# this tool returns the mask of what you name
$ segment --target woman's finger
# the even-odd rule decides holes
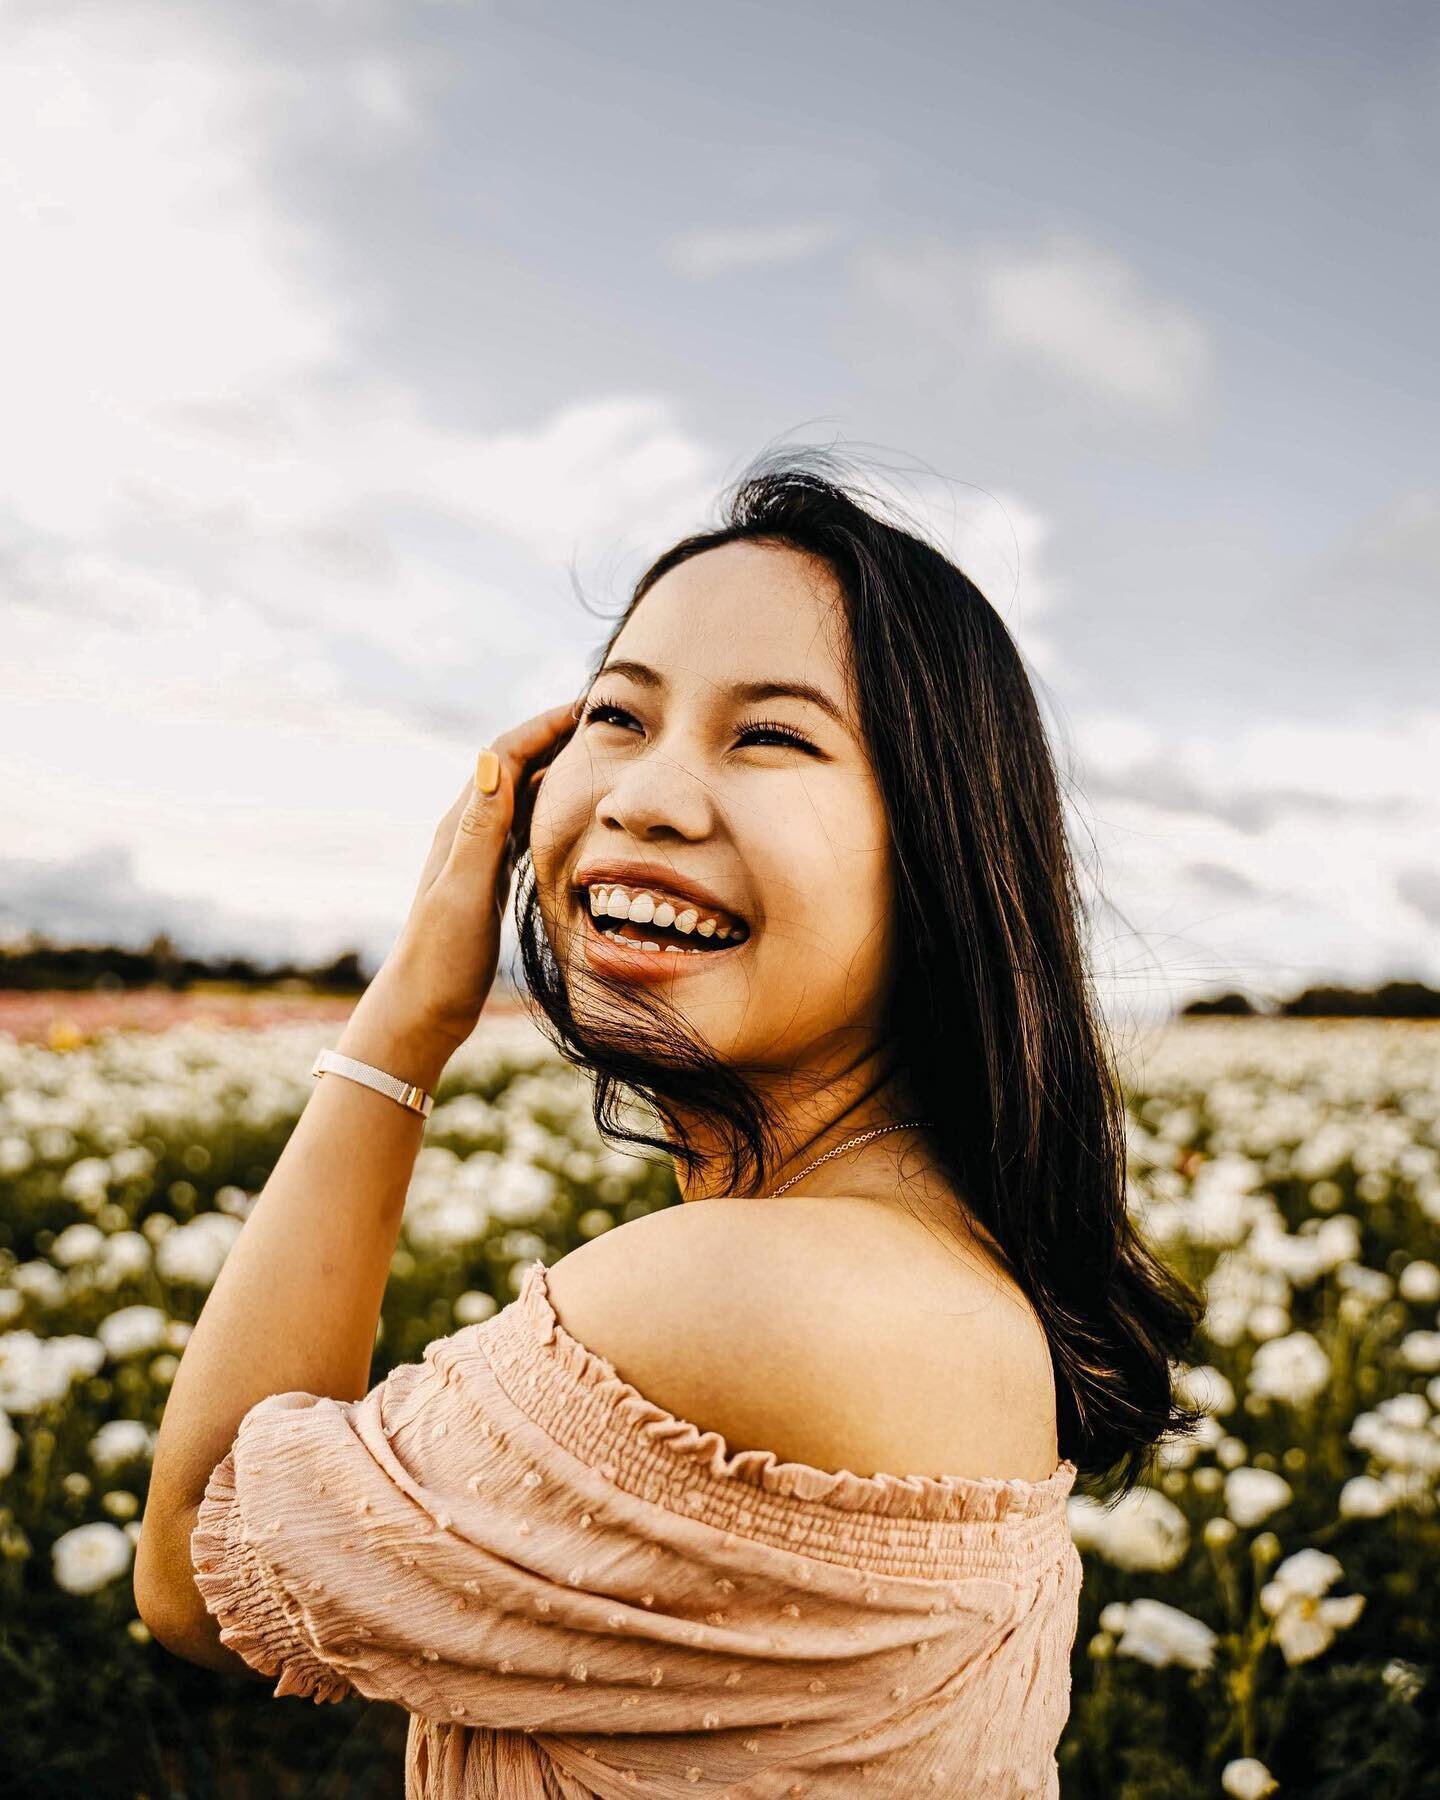
[[[475,782],[457,821],[446,864],[465,865],[495,857],[497,877],[517,810],[517,797],[530,767],[554,754],[574,727],[573,705],[567,703],[547,709],[504,733],[477,756]]]

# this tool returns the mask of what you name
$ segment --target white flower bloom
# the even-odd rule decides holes
[[[477,1290],[468,1290],[455,1299],[453,1310],[457,1323],[464,1326],[482,1322],[495,1314],[498,1309],[498,1303],[490,1294]]]
[[[1090,1549],[1117,1567],[1135,1571],[1160,1572],[1171,1570],[1183,1560],[1189,1545],[1189,1526],[1184,1512],[1158,1490],[1143,1484],[1128,1490],[1113,1506],[1106,1506],[1085,1496],[1074,1496],[1067,1502],[1069,1523],[1078,1549]]]
[[[131,1538],[119,1526],[97,1520],[72,1529],[56,1539],[52,1547],[53,1574],[57,1585],[71,1594],[93,1594],[126,1572],[131,1565],[133,1550]]]
[[[1407,1391],[1390,1397],[1378,1403],[1375,1410],[1389,1422],[1407,1429],[1422,1429],[1428,1426],[1430,1419],[1430,1409],[1425,1396]]]
[[[146,1305],[133,1305],[119,1309],[106,1317],[96,1329],[108,1355],[115,1360],[156,1349],[164,1342],[168,1319],[162,1308]]]
[[[1279,1785],[1264,1763],[1255,1758],[1245,1757],[1227,1763],[1221,1773],[1221,1785],[1224,1792],[1232,1800],[1261,1800],[1277,1791]]]
[[[124,1278],[145,1273],[150,1267],[153,1253],[149,1242],[141,1232],[127,1230],[116,1233],[107,1238],[101,1258],[102,1268],[107,1279],[112,1285]]]
[[[1365,1606],[1365,1596],[1358,1593],[1335,1599],[1297,1599],[1286,1605],[1276,1617],[1274,1630],[1275,1638],[1287,1663],[1292,1666],[1313,1659],[1328,1649],[1338,1631],[1354,1626]]]
[[[73,1333],[41,1340],[35,1333],[24,1329],[0,1334],[0,1407],[12,1414],[30,1414],[67,1396],[74,1380],[94,1374],[105,1360],[104,1346],[97,1340]]]
[[[509,1224],[528,1224],[538,1218],[553,1202],[556,1190],[555,1178],[549,1171],[508,1154],[496,1163],[491,1174],[491,1184],[486,1196],[490,1209],[499,1220]]]
[[[1306,1331],[1296,1331],[1260,1345],[1254,1354],[1248,1384],[1248,1392],[1284,1400],[1296,1405],[1304,1405],[1317,1396],[1330,1381],[1332,1373],[1330,1357],[1314,1337]]]
[[[161,1237],[155,1251],[156,1268],[163,1278],[206,1288],[212,1287],[235,1239],[243,1227],[242,1222],[224,1213],[208,1212],[167,1232]]]
[[[1319,1597],[1343,1574],[1343,1565],[1331,1554],[1312,1548],[1306,1548],[1294,1553],[1277,1566],[1265,1591],[1281,1600],[1288,1595]],[[1275,1610],[1266,1604],[1263,1592],[1260,1600],[1266,1612]]]
[[[1398,1279],[1398,1292],[1410,1304],[1429,1305],[1440,1301],[1440,1268],[1430,1261],[1417,1258],[1406,1264]]]
[[[1366,1604],[1365,1596],[1358,1593],[1335,1599],[1321,1598],[1343,1571],[1341,1563],[1328,1553],[1309,1548],[1294,1554],[1281,1563],[1259,1593],[1261,1607],[1274,1621],[1274,1636],[1289,1666],[1312,1659],[1328,1648],[1337,1631],[1353,1626]]]
[[[1342,1487],[1338,1500],[1338,1512],[1341,1517],[1354,1518],[1378,1517],[1389,1511],[1394,1506],[1395,1496],[1381,1481],[1366,1475],[1350,1478]]]
[[[1177,1383],[1190,1404],[1203,1407],[1210,1415],[1221,1415],[1234,1411],[1237,1399],[1232,1385],[1222,1373],[1212,1365],[1204,1364],[1181,1371]]]
[[[24,1296],[12,1288],[0,1287],[0,1325],[7,1324],[20,1316],[24,1309]]]
[[[1293,1491],[1288,1483],[1276,1473],[1243,1465],[1230,1471],[1224,1481],[1224,1503],[1227,1514],[1239,1527],[1246,1528],[1259,1524],[1293,1499]]]
[[[1401,1360],[1410,1367],[1425,1373],[1440,1370],[1440,1331],[1430,1330],[1419,1330],[1408,1333],[1397,1348]]]
[[[43,1307],[54,1308],[62,1304],[67,1296],[66,1282],[59,1272],[49,1261],[37,1258],[16,1265],[11,1272],[10,1279],[12,1287]]]
[[[158,1434],[155,1429],[138,1420],[116,1419],[104,1423],[89,1441],[88,1452],[98,1471],[108,1474],[123,1463],[133,1459],[147,1458],[151,1455]]]
[[[13,1472],[18,1456],[20,1437],[15,1430],[7,1413],[0,1409],[0,1480],[7,1478]]]
[[[1123,1632],[1116,1647],[1116,1654],[1131,1656],[1157,1667],[1163,1667],[1176,1663],[1198,1670],[1208,1669],[1213,1662],[1217,1634],[1202,1622],[1165,1603],[1147,1597],[1128,1602]]]
[[[1425,1673],[1417,1664],[1393,1657],[1381,1669],[1382,1678],[1388,1687],[1404,1701],[1413,1701],[1425,1686]]]
[[[55,1239],[50,1249],[51,1260],[63,1267],[70,1267],[97,1259],[103,1252],[107,1237],[94,1224],[82,1222],[69,1225]]]
[[[1292,1321],[1288,1308],[1270,1303],[1263,1303],[1251,1310],[1246,1322],[1246,1333],[1258,1343],[1279,1338],[1289,1331]]]

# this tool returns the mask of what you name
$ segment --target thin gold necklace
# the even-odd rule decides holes
[[[873,1129],[854,1135],[810,1163],[780,1186],[774,1193],[761,1197],[773,1199],[782,1195],[797,1182],[825,1162],[854,1146],[890,1132],[910,1128],[920,1129],[932,1126],[933,1121],[905,1121]]]

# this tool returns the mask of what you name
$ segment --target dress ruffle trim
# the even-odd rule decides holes
[[[287,1619],[282,1602],[272,1594],[254,1550],[245,1537],[235,1482],[234,1445],[210,1476],[189,1541],[194,1580],[207,1609],[220,1623],[220,1641],[260,1674],[280,1677],[271,1697],[311,1694],[316,1704],[343,1699],[351,1689],[346,1679],[306,1650]]]
[[[1010,1517],[1039,1517],[1063,1509],[1077,1476],[1077,1466],[1066,1457],[1049,1477],[1039,1481],[1000,1477],[858,1474],[847,1470],[829,1471],[801,1462],[781,1461],[773,1451],[758,1449],[730,1451],[724,1435],[679,1418],[654,1402],[621,1377],[611,1363],[571,1336],[560,1322],[550,1298],[545,1265],[537,1259],[524,1273],[513,1309],[574,1382],[605,1396],[618,1418],[634,1430],[702,1466],[711,1476],[740,1480],[764,1491],[819,1503],[838,1510],[887,1516],[943,1520],[967,1519],[993,1522]]]

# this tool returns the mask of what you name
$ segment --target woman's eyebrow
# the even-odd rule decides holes
[[[735,698],[752,703],[774,698],[791,697],[813,704],[826,713],[843,728],[847,726],[842,708],[822,689],[809,683],[797,681],[762,681],[733,684],[729,691]],[[595,679],[608,675],[625,676],[648,688],[663,688],[666,684],[663,676],[648,665],[631,660],[618,659],[602,665]]]

